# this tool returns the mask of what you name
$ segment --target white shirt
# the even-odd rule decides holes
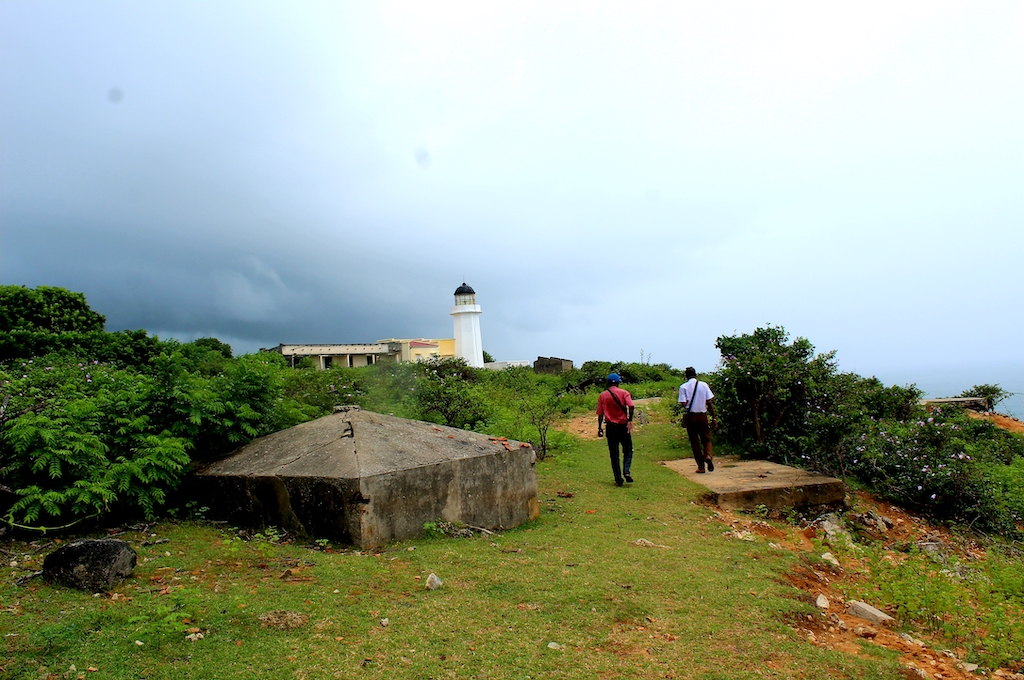
[[[698,382],[695,377],[680,386],[678,399],[679,403],[688,403],[692,396],[693,400],[692,408],[688,410],[693,413],[705,413],[707,409],[707,401],[715,397],[706,382]],[[699,386],[695,395],[693,394],[695,386]]]

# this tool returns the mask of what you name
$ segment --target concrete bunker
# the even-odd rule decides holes
[[[241,526],[279,526],[297,535],[326,537],[367,548],[422,535],[424,523],[440,519],[493,530],[513,527],[540,515],[535,467],[536,456],[532,446],[454,428],[364,411],[356,407],[341,407],[333,414],[255,440],[219,460],[200,467],[188,478],[189,494],[210,509],[210,516]]]

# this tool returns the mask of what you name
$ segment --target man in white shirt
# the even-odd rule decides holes
[[[684,372],[687,379],[680,387],[678,401],[682,406],[684,414],[683,419],[688,435],[694,459],[697,464],[697,473],[714,472],[714,467],[712,452],[712,428],[717,429],[717,421],[712,401],[714,396],[707,383],[698,381],[694,367],[687,367]],[[708,418],[709,413],[711,417],[710,424]]]

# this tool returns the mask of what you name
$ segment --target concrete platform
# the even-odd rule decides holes
[[[771,509],[817,507],[843,504],[847,489],[841,480],[770,462],[755,460],[743,461],[730,457],[715,458],[715,473],[697,474],[696,464],[692,458],[669,461],[663,461],[663,465],[678,472],[688,479],[707,488],[720,508],[752,510],[761,505]]]

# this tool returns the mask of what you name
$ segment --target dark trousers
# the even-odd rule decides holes
[[[633,453],[633,447],[630,433],[627,424],[618,424],[610,422],[605,422],[605,432],[608,445],[613,474],[617,484],[622,484],[624,475],[630,475]],[[620,443],[622,448],[622,465],[620,470],[619,449]]]
[[[686,427],[693,455],[699,469],[704,470],[706,461],[712,460],[712,436],[711,431],[706,413],[690,413],[687,417],[687,423]]]

